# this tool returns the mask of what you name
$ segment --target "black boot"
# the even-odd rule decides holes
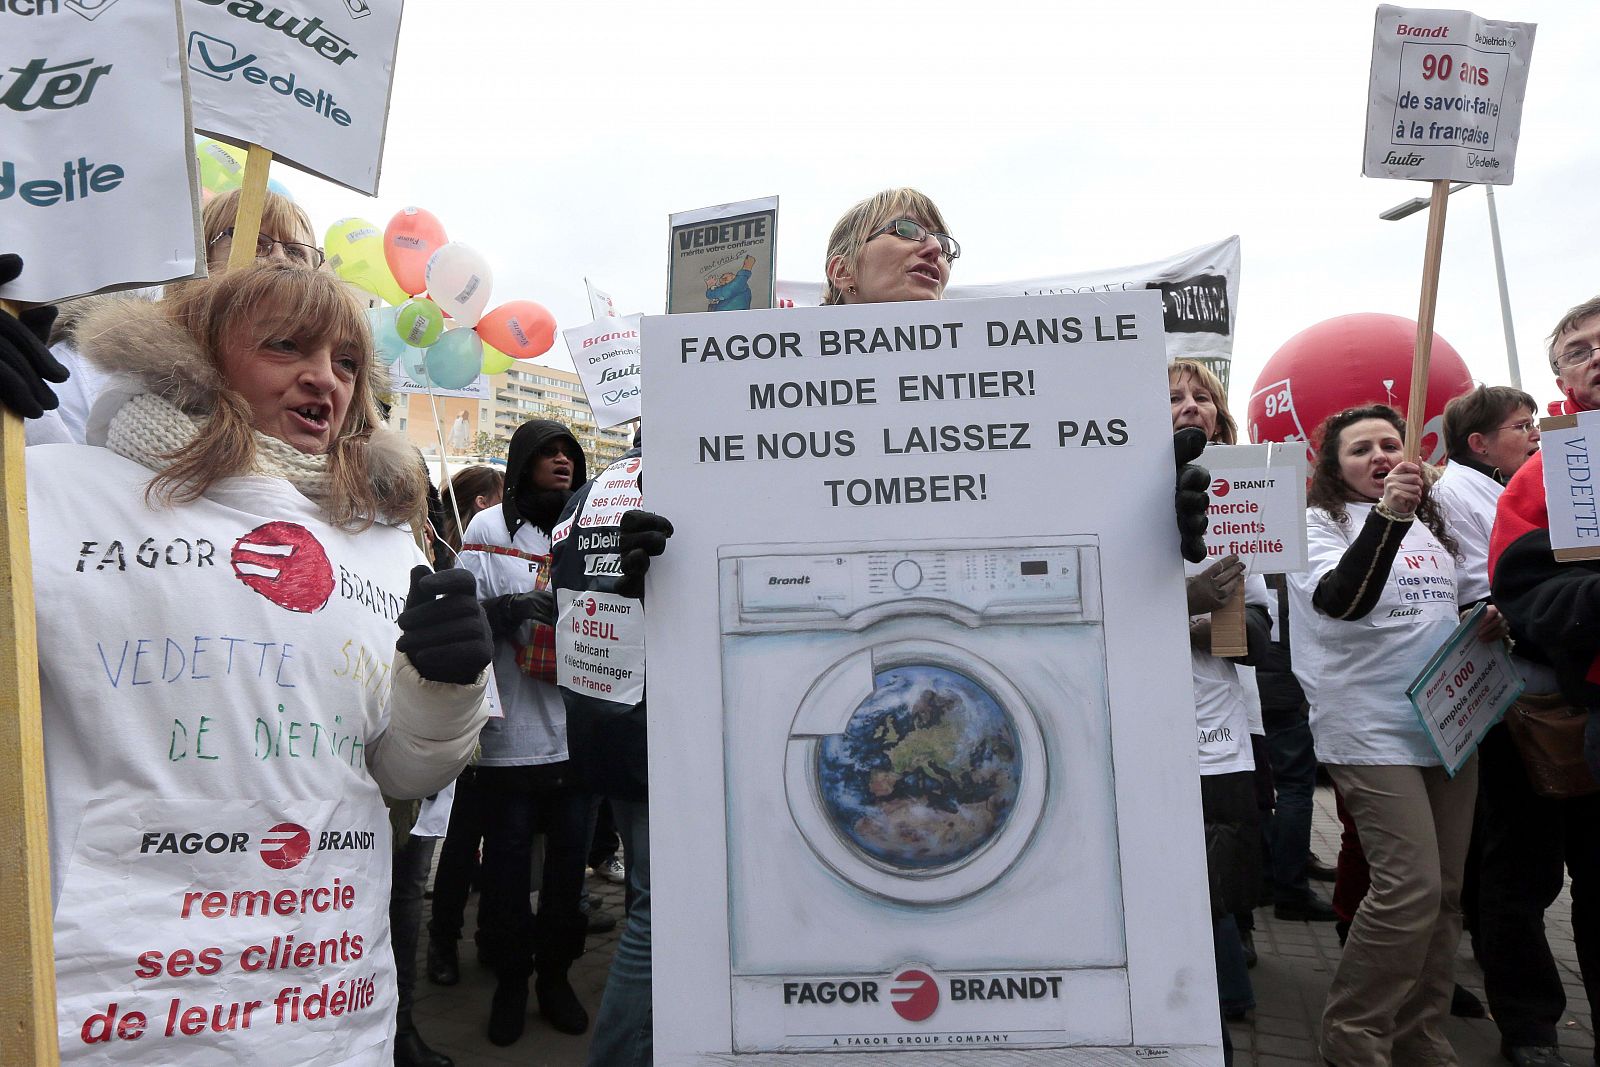
[[[409,1012],[397,1013],[397,1025],[394,1060],[395,1067],[454,1067],[454,1060],[431,1049],[419,1035]]]
[[[584,1033],[589,1027],[589,1016],[564,973],[542,974],[535,979],[534,988],[538,1000],[540,1013],[550,1024],[552,1028],[560,1032],[575,1035]]]
[[[427,951],[427,975],[430,983],[441,986],[453,986],[459,984],[460,976],[457,943],[454,939],[447,941],[430,936]]]
[[[501,976],[492,999],[487,1035],[491,1043],[503,1047],[513,1044],[522,1036],[526,1023],[528,996],[528,983],[526,977],[513,977]]]

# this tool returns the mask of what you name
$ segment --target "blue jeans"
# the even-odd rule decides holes
[[[1263,722],[1276,792],[1276,804],[1267,829],[1274,903],[1298,904],[1308,899],[1310,892],[1306,869],[1309,852],[1317,764],[1305,704],[1294,707],[1263,708]]]
[[[650,855],[648,802],[623,801],[614,797],[610,799],[617,829],[622,839],[629,889],[632,895],[626,925],[613,956],[588,1055],[587,1067],[647,1067],[653,1062],[652,969],[650,922]]]

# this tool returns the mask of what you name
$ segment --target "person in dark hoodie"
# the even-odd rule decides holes
[[[494,674],[504,718],[491,718],[481,734],[481,756],[475,773],[482,809],[484,840],[480,921],[486,961],[498,976],[487,1031],[490,1042],[504,1047],[518,1041],[525,1027],[531,974],[540,1012],[557,1031],[580,1035],[590,1022],[566,975],[583,949],[587,923],[581,909],[590,797],[575,785],[568,760],[565,708],[554,684],[554,639],[550,625],[549,563],[552,531],[575,487],[587,479],[582,449],[565,425],[533,419],[516,430],[509,447],[503,502],[480,511],[467,526],[460,553],[461,565],[473,574],[494,635]],[[537,915],[529,909],[530,869],[534,836],[545,834],[545,852]]]
[[[587,789],[609,798],[623,844],[630,904],[626,926],[614,955],[586,1063],[600,1067],[648,1065],[653,1053],[646,707],[640,658],[638,692],[621,701],[564,687],[574,772]],[[622,597],[641,600],[650,559],[664,550],[673,528],[665,518],[628,506],[642,502],[642,442],[637,435],[632,449],[577,492],[556,529],[552,554],[552,585],[560,599],[569,606],[579,597]],[[607,615],[616,620],[631,619],[642,626],[642,611]]]

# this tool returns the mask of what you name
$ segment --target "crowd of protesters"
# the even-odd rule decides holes
[[[387,892],[360,905],[395,996],[303,1062],[450,1067],[420,1036],[411,1015],[425,887],[442,837],[428,936],[427,977],[453,985],[470,886],[479,887],[477,957],[497,978],[484,1018],[490,1042],[509,1047],[524,1037],[531,993],[552,1030],[577,1036],[592,1024],[567,975],[595,924],[582,886],[586,867],[614,868],[592,845],[601,800],[620,838],[629,912],[588,1048],[591,1065],[644,1065],[653,1059],[646,703],[621,706],[555,685],[553,625],[561,590],[643,597],[650,558],[670,550],[671,522],[645,511],[593,516],[584,452],[567,426],[533,419],[514,433],[504,471],[468,467],[435,494],[418,455],[384,427],[372,346],[358,301],[326,271],[303,211],[269,193],[254,267],[227,271],[238,194],[212,200],[204,216],[212,279],[169,286],[159,298],[125,295],[0,315],[0,403],[30,420],[28,466],[38,614],[61,992],[139,952],[127,935],[88,937],[86,890],[114,875],[97,843],[128,802],[176,813],[199,800],[221,811],[290,796],[316,821],[330,805],[348,825],[392,830],[392,869],[375,853],[350,871]],[[1336,1067],[1457,1064],[1440,1024],[1447,1013],[1483,1014],[1451,973],[1464,927],[1478,960],[1506,1059],[1522,1067],[1564,1064],[1556,1032],[1566,999],[1542,923],[1570,871],[1574,935],[1591,1011],[1600,1017],[1600,926],[1591,914],[1592,869],[1600,860],[1600,727],[1586,712],[1600,697],[1600,562],[1558,563],[1550,546],[1535,400],[1518,389],[1480,385],[1447,404],[1442,465],[1405,459],[1403,418],[1379,402],[1339,411],[1313,433],[1306,572],[1265,580],[1236,557],[1206,558],[1204,446],[1238,440],[1222,382],[1201,363],[1178,360],[1168,370],[1176,468],[1173,554],[1184,556],[1203,824],[1221,1017],[1236,1020],[1252,1011],[1253,910],[1269,905],[1281,920],[1337,923],[1344,949],[1325,1004],[1318,1051]],[[167,712],[114,714],[75,656],[86,642],[116,643],[118,621],[137,613],[154,632],[191,633],[206,614],[277,635],[286,648],[275,675],[244,676],[196,729],[225,733],[230,710],[275,702],[289,670],[300,706],[336,714],[360,737],[336,773],[286,760],[240,765],[200,758],[156,771],[128,756],[173,732]],[[393,598],[395,612],[231,572],[120,569],[121,580],[86,583],[77,552],[120,524],[231,543],[230,526],[310,529],[322,551]],[[960,249],[935,204],[916,190],[890,189],[853,206],[832,230],[824,263],[827,305],[941,299]],[[1468,613],[1484,604],[1475,639],[1508,644],[1527,691],[1468,761],[1449,774],[1406,697],[1407,686]],[[1548,352],[1566,414],[1600,407],[1600,297],[1575,306],[1553,329]],[[1334,785],[1346,834],[1334,871],[1311,854],[1311,812],[1319,765]],[[382,687],[337,685],[330,656],[351,644],[389,657]],[[1212,613],[1243,599],[1246,653],[1212,652]],[[642,441],[600,476],[642,486]],[[160,702],[159,691],[118,695],[122,710]],[[182,889],[186,868],[170,864],[149,876]],[[23,265],[0,255],[0,282]],[[1309,883],[1333,878],[1331,902]],[[618,561],[596,566],[596,545]]]

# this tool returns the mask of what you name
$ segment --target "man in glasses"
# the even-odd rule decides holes
[[[1567,1004],[1562,979],[1545,936],[1544,912],[1560,895],[1565,873],[1571,873],[1572,927],[1578,962],[1591,1012],[1600,1013],[1600,922],[1594,895],[1600,891],[1600,793],[1569,789],[1564,796],[1544,795],[1534,789],[1518,749],[1503,723],[1487,732],[1479,750],[1482,850],[1478,929],[1488,1002],[1502,1036],[1502,1051],[1514,1065],[1567,1065],[1558,1048],[1558,1028]],[[1586,721],[1583,747],[1591,775],[1600,771],[1600,717],[1591,710],[1600,705],[1600,561],[1557,562],[1551,548],[1541,452],[1523,464],[1499,498],[1488,563],[1494,600],[1510,622],[1520,669],[1528,686],[1523,702],[1562,703]],[[1551,407],[1563,414],[1600,408],[1600,296],[1568,310],[1552,332],[1548,355],[1564,399]],[[1502,420],[1516,434],[1520,415]]]

